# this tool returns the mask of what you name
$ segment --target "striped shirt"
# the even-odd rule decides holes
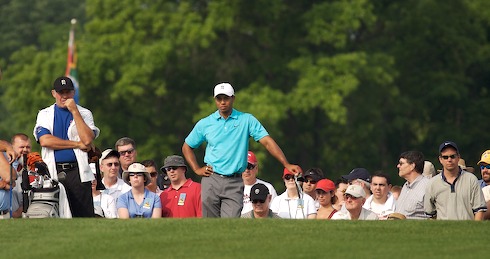
[[[419,175],[412,183],[406,182],[403,186],[396,204],[395,212],[400,213],[404,215],[409,219],[427,219],[428,217],[424,211],[424,197],[426,189],[427,184],[429,183],[429,179],[423,176],[424,175]]]

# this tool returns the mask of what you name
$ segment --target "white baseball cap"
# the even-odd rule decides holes
[[[231,97],[232,96],[234,96],[234,90],[230,83],[221,83],[217,85],[216,85],[214,89],[214,97],[215,97],[220,94],[224,94]]]
[[[366,196],[366,194],[362,187],[359,185],[349,185],[347,189],[346,190],[345,194],[349,194],[357,198],[365,198]]]

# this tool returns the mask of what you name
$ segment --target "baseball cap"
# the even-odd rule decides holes
[[[324,178],[323,171],[319,168],[313,168],[309,169],[304,173],[303,178],[310,177],[315,181],[319,182],[318,181]]]
[[[64,76],[56,78],[53,84],[53,87],[56,92],[60,92],[63,90],[75,90],[74,85],[71,79],[67,77]]]
[[[215,97],[220,94],[224,94],[231,97],[232,96],[234,96],[234,90],[230,83],[221,83],[217,85],[216,85],[214,89],[214,97]]]
[[[124,182],[131,186],[131,184],[129,180],[129,173],[144,173],[145,175],[145,186],[149,184],[151,181],[150,175],[146,170],[145,166],[139,163],[133,163],[128,167],[128,171],[123,172],[122,179],[123,177]]]
[[[490,164],[490,150],[486,150],[481,156],[481,158],[479,162],[476,164],[480,165],[482,163]]]
[[[120,158],[120,155],[118,151],[111,149],[105,149],[107,150],[103,151],[101,156],[99,160],[99,164],[101,164],[103,160],[109,157],[115,157]]]
[[[265,185],[261,183],[256,183],[258,184],[253,185],[250,192],[250,199],[251,201],[256,200],[266,200],[269,194],[269,190],[268,189]]]
[[[359,185],[349,185],[346,190],[345,194],[349,194],[357,198],[361,198],[359,197],[365,198],[366,196],[366,194],[362,187]]]
[[[170,155],[172,156],[167,156],[164,161],[164,165],[159,169],[164,173],[166,173],[166,172],[165,168],[174,166],[181,167],[187,167],[182,156],[174,155]]]
[[[253,152],[249,151],[248,150],[247,158],[247,162],[255,165],[256,163],[257,165],[257,160],[255,154]]]
[[[291,172],[286,168],[284,168],[283,173],[283,178],[287,175],[295,175]]]
[[[450,146],[454,148],[459,155],[459,150],[456,144],[457,143],[455,143],[451,141],[446,141],[442,143],[441,143],[439,147],[439,153],[441,153],[445,148]]]
[[[347,175],[342,175],[342,178],[347,179],[345,180],[352,181],[358,179],[365,180],[363,181],[370,182],[370,174],[367,169],[363,168],[355,168]]]
[[[332,191],[336,189],[335,186],[334,182],[328,179],[323,179],[319,180],[316,186],[316,189],[318,189],[322,190],[326,192]]]

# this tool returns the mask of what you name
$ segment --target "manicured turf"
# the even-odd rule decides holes
[[[331,221],[307,220],[264,220],[242,219],[165,219],[155,220],[135,219],[129,220],[73,219],[65,220],[57,219],[0,220],[2,258],[169,258],[406,258],[488,258],[487,244],[490,230],[490,222],[456,221]]]

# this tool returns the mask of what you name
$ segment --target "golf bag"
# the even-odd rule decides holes
[[[24,210],[26,218],[47,218],[60,217],[59,208],[60,189],[59,184],[56,180],[50,179],[49,174],[50,175],[46,165],[42,160],[38,153],[34,152],[27,155],[26,163],[23,170],[22,188],[24,193]]]

